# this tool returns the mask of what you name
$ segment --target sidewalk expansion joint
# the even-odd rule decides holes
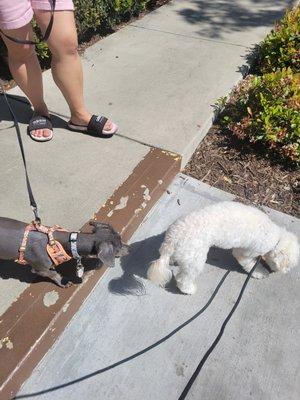
[[[154,148],[163,151],[171,151],[169,150],[164,148],[148,143],[141,141],[137,139],[131,138],[125,135],[118,133],[117,133],[113,136],[116,136],[132,142],[145,146],[149,148]]]
[[[193,39],[201,41],[205,41],[209,42],[231,46],[240,47],[246,49],[250,48],[247,46],[235,43],[212,39],[206,38],[202,36],[196,36],[185,34],[178,33],[169,31],[165,31],[160,29],[154,28],[150,28],[132,24],[128,26],[131,27],[146,30],[157,32],[171,35],[184,37],[186,38]]]

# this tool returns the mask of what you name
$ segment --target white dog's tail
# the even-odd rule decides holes
[[[157,284],[164,286],[170,281],[172,277],[172,273],[169,267],[170,258],[173,254],[174,248],[173,244],[167,241],[165,241],[162,245],[160,249],[160,259],[156,260],[151,263],[147,273],[148,279]]]

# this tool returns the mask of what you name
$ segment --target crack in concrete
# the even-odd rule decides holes
[[[154,28],[149,28],[147,27],[130,24],[129,27],[130,27],[147,30],[171,35],[184,37],[197,40],[211,42],[218,44],[227,45],[244,48],[248,50],[249,46],[247,46],[235,43],[225,41],[210,39],[206,38],[202,36],[196,36],[198,37],[191,35],[178,33],[169,31],[165,31],[160,29]]]

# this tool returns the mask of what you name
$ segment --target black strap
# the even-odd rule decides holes
[[[24,148],[23,145],[22,139],[18,122],[16,117],[9,102],[9,100],[4,89],[3,85],[1,83],[2,92],[8,108],[14,123],[15,128],[17,133],[17,136],[24,166],[25,172],[26,182],[28,194],[29,195],[30,205],[34,214],[35,220],[37,223],[41,223],[41,220],[38,214],[38,209],[36,201],[35,201],[29,178],[28,174],[26,161]]]
[[[56,391],[63,388],[69,387],[80,382],[82,382],[93,377],[106,372],[131,361],[150,351],[165,342],[190,323],[201,315],[210,305],[216,296],[219,290],[230,273],[229,269],[223,276],[208,301],[196,314],[180,325],[171,332],[151,345],[141,350],[134,354],[116,362],[110,365],[94,371],[85,375],[70,381],[60,384],[59,385],[38,391],[17,396],[13,399],[20,399],[39,396]],[[248,275],[244,283],[237,300],[234,306],[222,325],[220,333],[212,345],[203,358],[199,365],[202,363],[201,368],[222,335],[226,325],[239,303],[250,278],[253,272],[261,259],[261,256],[259,258]],[[181,399],[184,399],[192,385],[198,374],[192,379],[191,379],[184,390]]]
[[[47,116],[37,115],[35,115],[30,119],[28,127],[29,133],[30,133],[35,130],[42,129],[47,129],[52,130],[53,128],[50,118]]]
[[[178,400],[184,400],[196,379],[209,356],[213,351],[220,340],[225,330],[227,324],[231,318],[236,309],[240,302],[249,280],[251,277],[255,269],[261,261],[261,257],[258,257],[257,261],[247,276],[244,282],[237,299],[234,305],[224,321],[218,334],[216,338],[203,357],[197,367],[192,376],[185,387]]]
[[[104,127],[108,119],[106,117],[93,115],[91,118],[87,127],[87,132],[88,134],[101,136],[101,135],[103,132]]]
[[[42,41],[47,41],[51,33],[52,27],[53,27],[54,15],[55,8],[56,4],[56,0],[49,0],[51,8],[51,17],[47,28],[43,37],[42,36]],[[37,45],[39,42],[28,40],[24,40],[17,38],[15,38],[5,33],[0,29],[0,32],[8,39],[18,44],[24,44],[33,45]]]
[[[204,312],[209,306],[211,304],[218,293],[224,282],[229,275],[231,270],[227,270],[225,274],[222,277],[206,304],[195,314],[172,331],[154,343],[143,349],[129,356],[110,365],[94,371],[71,381],[46,389],[36,392],[17,396],[13,399],[21,399],[25,398],[27,399],[30,397],[39,396],[43,394],[53,392],[60,389],[71,386],[77,383],[84,381],[100,374],[104,373],[141,356],[164,343],[172,337],[186,326],[203,314]]]

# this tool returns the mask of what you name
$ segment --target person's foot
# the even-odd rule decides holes
[[[43,123],[41,124],[36,124],[37,128],[38,129],[34,129],[34,127],[31,123],[30,131],[29,132],[30,136],[33,140],[40,141],[47,141],[52,139],[53,135],[53,131],[54,130],[50,129],[50,125],[46,127],[45,128]],[[42,120],[44,116],[49,122],[50,120],[50,114],[45,104],[43,107],[38,108],[34,109],[33,119],[34,118],[38,116],[40,116]],[[45,124],[48,125],[48,123]]]
[[[70,123],[74,125],[83,126],[87,126],[89,123],[93,115],[87,112],[85,113],[71,115]],[[115,124],[112,121],[108,120],[107,121],[104,126],[103,131],[104,135],[107,131],[108,133],[115,128]]]

